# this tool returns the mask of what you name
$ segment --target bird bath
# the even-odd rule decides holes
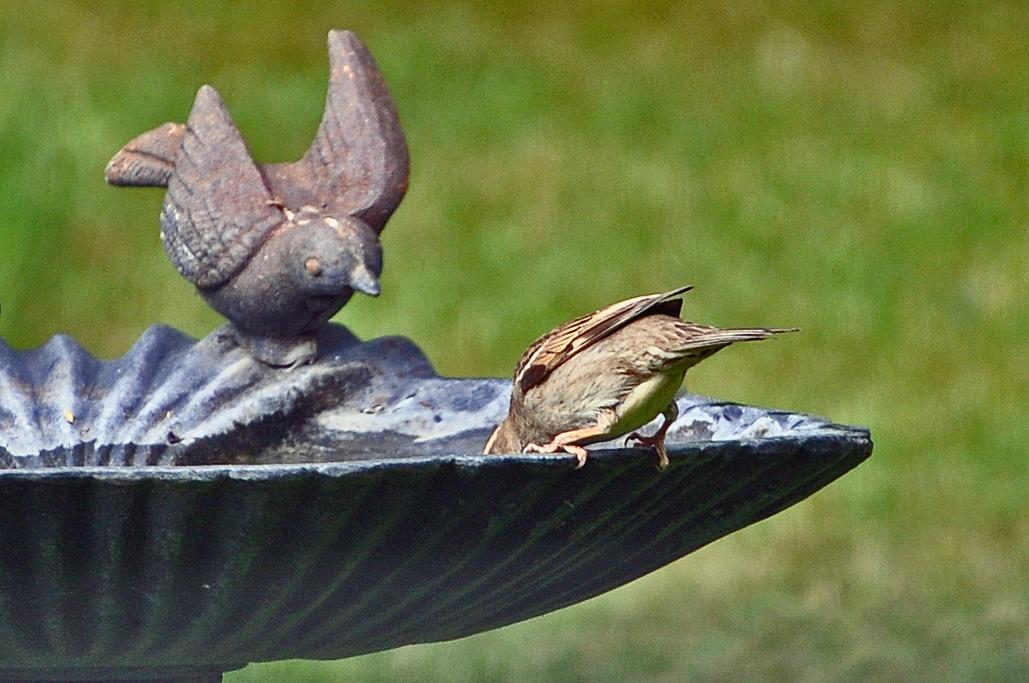
[[[220,680],[222,673],[255,662],[294,658],[337,659],[409,644],[455,639],[559,609],[615,588],[803,499],[870,456],[869,432],[809,416],[685,396],[667,442],[671,466],[658,473],[652,451],[600,444],[581,470],[573,455],[479,455],[487,436],[507,411],[509,381],[440,378],[415,344],[397,336],[362,343],[340,325],[308,329],[300,357],[312,363],[279,369],[257,360],[248,349],[245,314],[231,308],[232,323],[197,341],[167,327],[152,327],[122,358],[99,362],[68,337],[58,336],[36,350],[14,351],[0,340],[0,680]],[[406,188],[406,149],[372,60],[351,34],[334,33],[329,102],[316,145],[320,165],[337,145],[346,184],[357,177],[360,197],[340,211],[380,230]],[[218,141],[218,134],[202,128],[177,138],[184,127],[169,123],[132,141],[107,169],[113,183],[177,187],[191,173],[190,192],[231,192],[234,185],[215,173],[210,184],[200,183],[189,136]],[[251,170],[281,195],[256,206],[282,212],[288,228],[303,229],[296,204],[328,186],[302,163]],[[186,252],[172,244],[173,261],[210,253],[206,235],[188,235]],[[204,199],[204,210],[231,228],[235,215]],[[328,304],[346,302],[348,288]]]
[[[151,327],[122,359],[98,362],[65,336],[32,351],[13,351],[0,342],[0,583],[0,679],[48,680],[127,679],[219,680],[221,673],[254,662],[292,658],[335,659],[411,644],[457,638],[523,620],[584,600],[633,580],[725,535],[794,504],[856,466],[872,452],[868,431],[812,417],[687,396],[680,400],[681,417],[669,435],[670,467],[658,473],[649,449],[597,448],[582,470],[572,455],[476,455],[506,408],[509,382],[497,379],[441,379],[415,345],[402,337],[359,342],[340,326],[323,329],[318,362],[290,371],[272,369],[255,360],[220,330],[197,342],[167,327]]]

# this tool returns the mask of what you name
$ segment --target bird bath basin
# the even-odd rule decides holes
[[[669,435],[670,468],[658,473],[651,450],[597,447],[582,470],[571,455],[477,456],[490,430],[505,413],[510,383],[496,379],[442,379],[410,340],[386,338],[360,343],[342,327],[322,331],[318,362],[292,370],[272,369],[254,360],[221,330],[197,342],[167,327],[152,327],[123,358],[98,362],[65,336],[29,352],[0,347],[0,679],[46,680],[129,679],[219,680],[221,673],[254,662],[291,658],[336,659],[405,645],[458,638],[540,615],[609,591],[801,500],[870,456],[869,432],[813,417],[686,396],[680,400],[681,417]]]
[[[291,312],[293,290],[278,288],[285,265],[272,270],[254,275],[234,305],[216,306],[234,322],[197,342],[168,327],[153,327],[120,359],[99,362],[68,337],[58,336],[37,350],[13,351],[0,340],[0,680],[219,680],[222,673],[255,662],[292,658],[335,659],[416,643],[459,638],[552,611],[615,588],[803,499],[870,456],[869,432],[818,418],[686,396],[667,442],[671,466],[658,473],[652,451],[598,447],[582,470],[573,455],[477,455],[507,409],[510,383],[496,379],[441,379],[414,343],[398,337],[361,342],[341,326],[306,327],[300,355],[273,347],[270,361],[315,358],[311,364],[277,369],[254,359],[268,331],[248,328],[248,312],[269,301],[253,283],[271,283]],[[282,213],[283,230],[307,230],[304,216],[328,206],[340,214],[320,221],[329,227],[354,218],[379,231],[406,189],[407,150],[381,76],[355,35],[334,31],[329,37],[331,70],[326,112],[311,152],[295,164],[255,166],[213,90],[202,88],[188,126],[169,123],[132,140],[106,169],[110,183],[167,186],[165,236],[171,259],[210,301],[224,303],[198,268],[251,268],[266,243],[250,244],[251,212]],[[318,313],[322,322],[350,296],[345,287]],[[320,260],[303,263],[312,279],[323,274]],[[239,191],[241,177],[253,179],[251,195]]]

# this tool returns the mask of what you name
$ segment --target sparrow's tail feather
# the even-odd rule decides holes
[[[678,338],[670,355],[678,359],[674,363],[678,363],[689,360],[691,366],[736,342],[759,341],[780,334],[798,331],[798,328],[745,328],[723,329],[696,325],[684,322],[678,330]]]
[[[696,348],[731,344],[736,342],[755,341],[767,339],[775,335],[799,331],[799,328],[732,328],[728,329],[708,328],[690,336],[685,342],[683,346]]]

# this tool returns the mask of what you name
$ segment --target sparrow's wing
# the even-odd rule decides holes
[[[619,302],[565,324],[548,333],[533,343],[522,356],[515,374],[515,382],[524,392],[542,382],[561,364],[579,352],[646,314],[661,313],[678,317],[682,303],[679,296],[693,287],[685,286],[667,292],[637,297]]]
[[[242,268],[275,227],[284,221],[283,213],[276,205],[219,95],[212,87],[204,85],[200,88],[188,120],[179,151],[175,159],[175,171],[170,177],[161,215],[162,237],[167,253],[178,270],[200,288],[214,288],[226,282]]]
[[[355,216],[377,231],[381,230],[405,194],[407,187],[409,161],[407,148],[394,106],[380,71],[369,52],[356,35],[348,31],[333,30],[328,35],[330,78],[324,114],[314,142],[302,159],[293,166],[296,180],[309,186],[311,195],[319,198],[325,208],[337,214]]]

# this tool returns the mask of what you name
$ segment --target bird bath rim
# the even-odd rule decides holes
[[[414,643],[454,639],[537,616],[609,591],[801,500],[850,470],[872,453],[868,430],[832,424],[822,418],[688,397],[668,440],[670,467],[657,473],[650,450],[596,447],[582,470],[571,455],[475,455],[506,407],[509,383],[495,379],[442,379],[412,342],[396,337],[361,343],[343,328],[331,325],[319,331],[316,362],[290,371],[274,370],[254,360],[224,328],[197,342],[165,326],[150,328],[122,358],[101,362],[61,335],[35,350],[15,351],[0,343],[0,680],[212,680],[249,662],[294,658],[337,659]],[[395,195],[407,185],[386,173]],[[392,168],[406,177],[406,153]]]
[[[156,677],[209,681],[248,662],[294,658],[337,659],[408,644],[454,639],[530,618],[609,591],[800,500],[862,462],[872,451],[868,431],[809,416],[687,396],[680,400],[683,415],[669,436],[670,469],[658,473],[651,450],[596,447],[581,471],[572,455],[477,455],[490,430],[506,409],[508,381],[440,378],[411,341],[389,338],[360,343],[342,328],[330,328],[320,345],[327,353],[317,365],[293,371],[269,370],[215,333],[200,342],[160,326],[151,330],[122,358],[98,362],[67,337],[27,352],[0,348],[0,424],[93,428],[90,434],[164,434],[170,411],[185,439],[154,452],[155,466],[136,461],[96,466],[103,457],[128,459],[129,446],[59,440],[43,431],[20,445],[50,444],[46,455],[9,456],[15,466],[0,473],[0,611],[0,678],[67,680]],[[81,397],[73,426],[62,420],[62,406]],[[252,462],[262,449],[271,457],[303,458],[307,462]],[[171,464],[219,457],[229,464]],[[210,411],[221,408],[233,419],[210,420]],[[225,439],[238,441],[244,454],[225,449]],[[283,443],[281,419],[287,420],[291,441]],[[118,415],[155,424],[121,424]]]

